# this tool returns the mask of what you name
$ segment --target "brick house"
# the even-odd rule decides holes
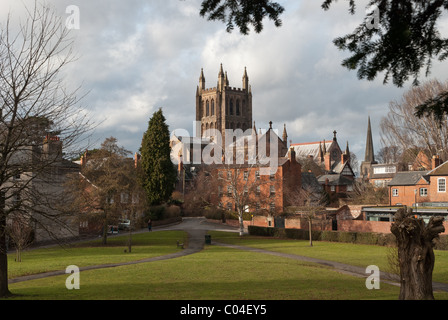
[[[295,151],[291,149],[288,157],[280,158],[278,162],[278,166],[272,174],[263,174],[264,170],[268,169],[267,166],[245,164],[217,165],[214,170],[217,182],[215,187],[218,189],[213,200],[218,207],[229,210],[236,210],[238,202],[242,201],[246,204],[244,210],[248,212],[258,213],[267,212],[271,214],[281,213],[288,204],[286,193],[289,187],[301,188],[302,182],[301,165],[295,160]],[[233,187],[237,189],[234,193]],[[239,199],[246,196],[244,200]]]
[[[432,170],[428,171],[416,171],[398,172],[395,176],[389,183],[389,191],[390,205],[404,205],[408,206],[421,205],[425,203],[444,202],[448,202],[448,194],[446,185],[448,178],[448,161],[441,164],[441,160],[436,155],[431,159]]]

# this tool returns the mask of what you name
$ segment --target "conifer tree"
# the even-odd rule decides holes
[[[153,205],[161,204],[169,199],[174,189],[174,185],[176,181],[176,171],[170,157],[170,136],[168,126],[165,122],[166,120],[160,108],[157,112],[155,112],[149,122],[147,130],[143,136],[141,148],[142,184],[146,192],[149,203]]]

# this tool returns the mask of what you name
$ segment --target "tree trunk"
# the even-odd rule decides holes
[[[243,236],[244,230],[243,212],[239,212],[239,228],[240,226],[239,236]]]
[[[8,265],[7,256],[6,233],[6,218],[4,214],[0,214],[0,298],[9,297],[11,294],[8,287],[8,268],[7,270]]]
[[[310,218],[308,219],[309,223],[309,240],[310,246],[313,246],[312,237],[312,219]]]
[[[437,238],[440,232],[444,232],[443,217],[432,217],[426,227],[423,220],[412,215],[412,209],[404,207],[399,209],[395,215],[395,221],[391,226],[391,231],[396,237],[400,270],[400,300],[434,300],[432,284],[432,276],[435,260],[433,249],[434,245],[433,240]]]

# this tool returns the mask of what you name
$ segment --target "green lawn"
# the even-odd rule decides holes
[[[368,290],[365,285],[365,279],[335,272],[328,267],[264,254],[211,245],[206,245],[204,250],[198,253],[174,259],[80,272],[80,290],[67,290],[65,286],[66,275],[11,284],[9,289],[17,296],[11,299],[47,299],[66,300],[70,299],[85,300],[143,299],[152,300],[337,300],[397,300],[399,287],[382,282],[379,290]],[[381,253],[376,252],[379,247],[345,244],[338,244],[326,242],[315,242],[312,248],[307,247],[307,242],[293,240],[263,239],[245,236],[242,241],[236,234],[212,232],[212,239],[237,243],[243,245],[251,245],[270,250],[301,254],[310,252],[320,258],[327,259],[331,256],[338,260],[357,261],[364,266],[363,258],[373,264],[381,260]],[[152,245],[142,245],[148,253],[160,250],[172,251],[172,241],[184,234],[155,232],[142,234],[143,243],[151,240]],[[96,254],[101,254],[101,261],[115,261],[125,255],[129,259],[131,255],[123,253],[123,242],[117,238],[119,250],[109,257],[106,251],[113,249],[97,247],[90,250],[97,251],[95,255],[84,254],[83,264],[98,264]],[[36,265],[50,261],[43,252],[40,258],[31,251],[24,255],[23,265],[32,262]],[[77,264],[65,254],[60,263],[64,268],[69,264]],[[436,293],[436,299],[448,299],[448,293]],[[59,254],[53,249],[53,260],[59,260]],[[75,250],[87,251],[85,246]],[[374,252],[370,259],[368,251]],[[139,255],[136,245],[135,256]],[[165,249],[168,242],[170,250]]]
[[[75,265],[79,267],[133,261],[164,255],[179,251],[176,241],[184,242],[188,235],[182,231],[166,231],[164,232],[149,232],[134,234],[132,236],[132,242],[131,253],[124,251],[128,251],[128,235],[109,237],[106,246],[103,246],[100,239],[81,243],[65,248],[58,246],[48,248],[28,250],[22,254],[22,262],[16,262],[14,253],[9,254],[8,259],[8,276],[10,279],[20,276],[58,270],[63,270],[70,265]]]
[[[251,236],[247,236],[240,238],[237,234],[224,232],[214,231],[210,233],[215,241],[219,241],[227,243],[253,247],[273,251],[294,254],[327,260],[335,261],[355,266],[366,267],[370,265],[377,265],[379,269],[387,272],[391,271],[388,261],[388,256],[392,254],[393,248],[381,246],[318,241],[314,241],[312,248],[307,240],[277,239]],[[433,275],[433,281],[439,282],[448,283],[448,251],[440,250],[434,250],[436,260]]]

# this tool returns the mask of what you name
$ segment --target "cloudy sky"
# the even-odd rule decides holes
[[[68,87],[82,84],[83,90],[90,92],[82,102],[98,123],[93,139],[99,143],[109,136],[115,136],[121,145],[133,152],[138,151],[144,131],[152,114],[161,107],[171,130],[184,129],[192,133],[195,116],[195,94],[201,68],[203,68],[207,87],[215,87],[221,62],[227,72],[231,86],[241,87],[241,79],[246,66],[253,95],[253,117],[258,127],[267,128],[270,120],[281,131],[285,122],[290,141],[298,143],[331,139],[333,130],[337,131],[339,144],[344,148],[347,141],[359,160],[363,161],[368,115],[371,119],[376,151],[381,147],[379,139],[379,121],[387,113],[389,101],[399,99],[409,87],[397,88],[391,84],[383,85],[382,77],[372,82],[358,80],[355,73],[342,68],[341,62],[349,53],[339,51],[332,43],[333,39],[351,32],[361,22],[365,12],[362,2],[358,5],[358,15],[349,16],[347,2],[339,1],[328,11],[321,10],[322,0],[277,1],[285,7],[282,27],[276,28],[271,21],[266,20],[264,31],[260,34],[241,35],[236,29],[232,34],[225,31],[225,25],[219,22],[210,22],[199,16],[201,0],[47,0],[65,20],[70,16],[65,9],[74,4],[79,10],[79,30],[72,30],[79,59],[66,69]],[[34,0],[0,0],[0,17],[3,22],[8,12],[14,17],[24,17],[24,4],[32,7]],[[445,81],[448,65],[435,63],[431,76]]]

